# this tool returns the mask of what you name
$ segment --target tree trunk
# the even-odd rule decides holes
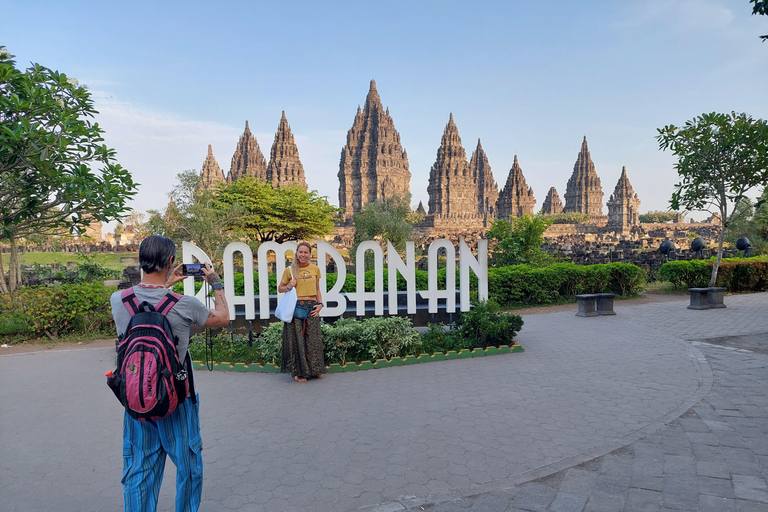
[[[15,238],[11,237],[10,240],[9,275],[9,284],[8,288],[10,292],[17,290],[21,282],[20,269],[20,265],[18,262],[18,250]]]
[[[8,293],[9,291],[7,285],[6,286],[4,267],[3,269],[2,251],[0,247],[0,293]]]
[[[717,277],[718,270],[722,260],[723,245],[724,243],[725,226],[721,226],[721,231],[718,238],[718,252],[716,260],[713,265],[711,277],[709,284],[709,287],[714,287]]]

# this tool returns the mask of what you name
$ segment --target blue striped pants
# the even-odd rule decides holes
[[[123,441],[123,462],[124,508],[125,512],[154,512],[157,507],[158,496],[162,481],[167,453],[177,469],[175,512],[196,512],[200,505],[203,479],[202,448],[199,421],[199,403],[194,403],[189,399],[180,404],[170,416],[156,421],[139,421],[133,418],[126,412],[124,418]]]

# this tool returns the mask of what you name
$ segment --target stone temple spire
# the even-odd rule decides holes
[[[208,148],[208,153],[201,169],[201,175],[200,188],[207,189],[211,189],[218,185],[221,185],[226,183],[225,177],[213,155],[212,147],[209,143]]]
[[[490,217],[494,217],[499,193],[498,187],[494,179],[488,159],[481,145],[480,139],[478,139],[477,148],[473,153],[469,164],[469,168],[473,179],[477,185],[477,213],[481,215],[486,215]]]
[[[358,108],[353,124],[347,135],[347,142],[341,152],[339,174],[339,205],[343,210],[343,217],[348,220],[369,203],[396,195],[403,196],[410,194],[410,174],[407,155],[402,147],[399,134],[395,128],[392,118],[382,105],[375,81],[371,80],[370,87],[363,109]]]
[[[518,162],[517,155],[515,155],[513,165],[509,172],[506,183],[503,189],[500,193],[497,203],[497,218],[506,220],[512,217],[521,217],[524,215],[533,215],[535,204],[535,200],[532,188],[528,187],[521,168]]]
[[[298,184],[305,189],[307,188],[303,166],[299,158],[299,153],[284,111],[283,112],[270,153],[270,160],[267,167],[266,176],[267,181],[272,183],[273,187],[282,187],[293,184]]]
[[[232,183],[238,179],[247,176],[255,177],[262,181],[267,181],[266,170],[267,165],[266,160],[262,153],[256,140],[249,128],[247,119],[245,129],[239,140],[237,147],[233,156],[230,170],[227,176],[228,183]]]
[[[544,214],[558,214],[563,212],[563,206],[558,194],[555,188],[551,187],[544,201],[541,212]]]
[[[477,186],[473,180],[459,134],[451,113],[443,134],[440,147],[438,148],[436,160],[430,171],[428,190],[429,198],[429,214],[440,217],[462,217],[471,215],[476,216],[478,208]]]
[[[565,212],[573,212],[586,213],[594,217],[602,217],[602,200],[603,194],[600,179],[597,175],[588,149],[586,137],[584,137],[580,152],[575,163],[573,172],[568,182],[565,197]]]
[[[640,201],[637,195],[634,191],[627,177],[626,168],[622,167],[622,172],[614,191],[607,203],[608,209],[608,222],[605,228],[618,232],[626,232],[631,227],[639,224],[639,209]]]

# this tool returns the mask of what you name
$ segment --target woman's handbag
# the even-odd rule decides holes
[[[289,323],[293,320],[294,311],[297,303],[297,293],[295,287],[294,287],[283,295],[282,299],[279,302],[275,311],[275,316],[284,322]],[[291,275],[293,278],[292,272]]]

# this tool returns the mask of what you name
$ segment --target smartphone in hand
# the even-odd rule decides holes
[[[182,275],[189,276],[202,276],[204,275],[202,270],[203,264],[183,264],[181,268]]]

